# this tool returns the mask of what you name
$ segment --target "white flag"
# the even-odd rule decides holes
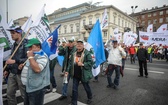
[[[31,28],[28,38],[28,39],[35,38],[36,38],[42,43],[46,40],[51,33],[49,26],[49,21],[48,23],[47,15],[46,15],[44,10],[45,6],[46,5],[44,5],[41,11],[36,19],[37,20],[33,22]]]
[[[163,32],[167,31],[167,24],[164,24],[160,26],[157,30],[157,32]]]
[[[147,32],[153,32],[153,24],[149,24],[151,25],[148,25],[147,30]]]
[[[24,30],[22,31],[26,33],[29,29],[32,24],[33,20],[32,22],[32,14],[28,19],[22,26],[21,29]]]
[[[114,34],[118,34],[119,29],[117,28],[114,29]]]
[[[104,12],[101,23],[101,29],[106,28],[104,27],[108,26],[108,20],[107,9],[105,9]]]
[[[2,94],[2,89],[3,75],[3,55],[4,47],[0,45],[0,60],[1,58],[0,63],[0,91],[1,89],[0,94],[0,105],[3,105]]]
[[[10,54],[11,54],[11,48],[14,41],[12,39],[9,31],[5,30],[8,29],[9,29],[9,27],[6,21],[6,17],[5,19],[4,16],[1,10],[0,11],[0,44],[4,43],[5,44],[4,49],[4,56],[3,56],[5,61],[6,60],[8,59]]]
[[[13,19],[11,19],[8,24],[9,27],[12,27],[10,26],[14,25]]]

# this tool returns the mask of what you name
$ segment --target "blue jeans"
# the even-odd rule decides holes
[[[50,70],[50,81],[52,85],[53,88],[56,88],[57,86],[56,81],[54,75],[54,69],[52,70]]]
[[[120,66],[109,64],[108,67],[107,77],[108,85],[111,86],[119,86],[120,72]],[[112,77],[111,77],[113,73],[114,69],[115,71],[116,76],[115,74],[114,84],[113,82],[112,84]]]
[[[150,61],[152,64],[152,54],[148,54],[149,63]]]
[[[78,90],[79,82],[81,81],[85,90],[87,94],[87,98],[90,99],[92,99],[92,94],[91,89],[89,85],[89,82],[82,82],[80,79],[73,77],[73,84],[72,95],[72,99],[71,104],[73,105],[77,105],[78,95]]]
[[[68,83],[63,83],[62,92],[62,96],[67,96],[68,84],[70,79],[70,75],[68,75]]]
[[[47,90],[44,88],[39,90],[38,90],[34,92],[28,93],[26,92],[24,101],[24,105],[43,105],[45,92]]]

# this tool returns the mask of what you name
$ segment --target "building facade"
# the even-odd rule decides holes
[[[158,6],[151,8],[153,9],[145,9],[140,12],[131,14],[130,16],[135,18],[137,21],[137,26],[138,30],[145,31],[147,31],[147,28],[149,24],[153,24],[153,30],[155,33],[157,29],[163,24],[168,24],[168,5],[164,5],[161,7],[156,7]]]
[[[14,25],[22,26],[26,21],[27,21],[28,17],[21,17],[23,18],[19,18],[15,20],[14,21]]]
[[[111,5],[107,6],[97,6],[86,3],[84,3],[73,7],[67,8],[62,8],[57,10],[53,13],[49,15],[48,14],[49,21],[51,28],[52,32],[60,23],[61,25],[61,26],[59,30],[59,38],[66,37],[64,38],[69,39],[73,37],[73,36],[78,39],[79,38],[83,39],[86,41],[90,34],[91,30],[96,22],[97,19],[100,19],[100,23],[101,22],[104,12],[105,9],[107,9],[108,19],[108,26],[102,30],[102,33],[103,41],[109,40],[112,35],[113,35],[113,31],[115,28],[119,28],[119,32],[123,33],[123,32],[127,31],[131,31],[136,32],[136,20],[126,14],[115,7]]]

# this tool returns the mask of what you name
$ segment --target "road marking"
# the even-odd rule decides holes
[[[164,74],[164,72],[156,71],[147,70],[149,71],[147,72],[153,73]],[[125,68],[126,70],[139,71],[138,69],[129,68]]]

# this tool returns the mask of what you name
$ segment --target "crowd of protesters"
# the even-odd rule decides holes
[[[56,92],[57,84],[54,75],[54,70],[57,60],[58,59],[49,60],[47,55],[43,52],[40,41],[35,38],[28,40],[24,39],[21,43],[22,35],[22,29],[19,27],[13,27],[8,30],[11,34],[13,40],[15,41],[12,48],[11,55],[19,45],[18,49],[12,58],[10,58],[6,61],[7,67],[5,68],[4,75],[6,79],[8,75],[7,91],[7,95],[8,105],[17,105],[16,97],[15,94],[18,86],[21,93],[21,95],[24,100],[24,105],[43,105],[45,92],[52,89],[52,92]],[[104,52],[105,50],[106,61],[102,63],[101,68],[106,73],[107,77],[107,88],[119,89],[120,79],[120,73],[123,77],[124,75],[123,71],[125,66],[125,60],[130,59],[131,64],[134,64],[137,59],[139,63],[139,71],[140,75],[137,77],[143,77],[144,74],[147,79],[148,77],[147,62],[153,63],[153,58],[162,59],[166,59],[166,62],[168,62],[168,48],[160,44],[159,46],[151,45],[144,47],[142,43],[138,46],[133,46],[133,45],[126,47],[122,42],[121,44],[115,39],[110,39],[105,47]],[[92,73],[93,61],[91,54],[88,50],[84,48],[84,41],[80,39],[77,40],[71,39],[66,44],[63,40],[58,49],[59,51],[58,55],[64,56],[64,59],[62,69],[62,75],[64,79],[62,89],[62,94],[59,100],[63,100],[67,98],[67,94],[68,86],[70,78],[73,80],[72,95],[71,105],[77,105],[78,95],[78,89],[79,83],[82,83],[85,90],[87,94],[87,104],[91,104],[93,96],[92,95],[92,90],[89,85],[89,81],[92,77]],[[112,82],[112,75],[115,70],[115,77]],[[98,75],[94,80],[98,81]],[[145,73],[143,74],[143,68],[145,69]],[[53,88],[49,87],[51,82],[52,87]],[[21,45],[19,46],[20,41]]]

